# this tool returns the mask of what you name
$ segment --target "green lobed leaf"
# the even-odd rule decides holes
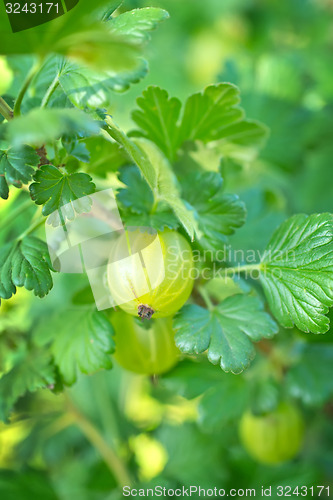
[[[260,146],[267,137],[269,129],[261,123],[255,120],[244,119],[227,127],[223,132],[220,138],[241,146]]]
[[[169,97],[167,91],[155,86],[149,86],[137,100],[140,109],[133,112],[132,117],[140,129],[132,131],[131,135],[142,136],[151,140],[160,148],[170,161],[175,161],[177,151],[185,141],[201,141],[205,143],[214,142],[216,147],[221,146],[226,142],[234,144],[234,148],[247,147],[251,148],[260,146],[267,135],[267,128],[257,121],[245,119],[244,110],[239,107],[240,97],[238,88],[228,83],[207,86],[204,91],[194,94],[187,99],[181,116],[181,103],[177,98]]]
[[[223,138],[225,129],[229,126],[243,119],[244,115],[244,111],[238,107],[240,100],[239,91],[237,87],[231,84],[225,83],[215,85],[211,85],[205,88],[204,92],[199,92],[189,97],[186,101],[182,121],[180,127],[180,132],[181,142],[188,140],[201,140],[204,142],[208,142]]]
[[[154,196],[146,181],[143,178],[140,171],[136,165],[131,165],[121,169],[118,177],[121,182],[126,185],[126,189],[122,188],[119,189],[117,195],[117,200],[125,207],[130,208],[131,211],[138,214],[149,213],[152,209],[154,202]]]
[[[182,308],[176,315],[174,319],[175,338],[176,344],[183,353],[190,354],[200,354],[207,350],[207,355],[210,362],[214,364],[219,364],[224,371],[238,374],[248,367],[255,355],[255,350],[251,341],[258,341],[263,338],[271,338],[278,330],[277,325],[263,309],[261,302],[256,298],[245,295],[232,295],[210,311],[197,305],[188,305]]]
[[[326,344],[318,345],[310,344],[312,345],[305,344],[300,347],[296,362],[289,370],[286,377],[286,384],[288,392],[294,397],[301,399],[303,403],[312,406],[320,406],[331,399],[333,395],[333,382],[332,375],[333,353],[333,346]]]
[[[36,296],[43,297],[51,290],[53,283],[50,271],[52,268],[46,243],[35,237],[27,236],[24,239],[11,242],[0,248],[0,297],[4,299],[9,299],[12,295],[16,293],[16,287],[24,287],[28,290],[33,290]]]
[[[90,210],[90,203],[86,196],[95,192],[95,187],[90,176],[84,173],[75,173],[69,174],[62,172],[52,165],[43,165],[36,173],[34,177],[34,183],[29,186],[32,199],[38,205],[43,205],[42,213],[45,216],[52,214],[62,208],[60,217],[64,219],[72,220],[76,213],[82,213]],[[54,216],[57,220],[58,215]]]
[[[25,146],[11,148],[6,151],[0,151],[0,197],[7,200],[9,193],[9,184],[12,184],[18,188],[30,181],[34,172],[34,168],[39,164],[40,158],[31,146],[23,145]]]
[[[148,185],[142,176],[136,165],[132,165],[124,167],[120,170],[119,180],[126,185],[126,188],[122,188],[118,190],[117,201],[124,208],[122,211],[122,218],[125,226],[142,226],[151,227],[162,232],[165,227],[176,229],[179,225],[179,221],[166,204],[165,208],[160,202],[155,210],[153,210],[154,204],[154,196]]]
[[[64,311],[56,316],[50,325],[50,331],[47,337],[54,339],[51,347],[51,351],[64,381],[67,385],[72,385],[76,380],[79,372],[90,374],[101,369],[110,369],[112,365],[110,354],[114,352],[113,329],[110,322],[104,313],[88,308],[82,307]]]
[[[213,172],[198,172],[193,174],[190,178],[185,178],[183,182],[183,196],[192,207],[202,235],[199,241],[201,246],[208,249],[219,250],[223,248],[227,241],[227,235],[233,234],[235,230],[244,224],[246,217],[246,209],[244,203],[240,201],[237,195],[227,194],[223,194],[223,180],[220,174]]]
[[[62,144],[65,149],[67,154],[75,158],[84,163],[89,163],[90,159],[90,155],[85,143],[83,141],[79,141],[75,138],[74,140],[73,138],[64,136],[62,139]]]
[[[87,136],[99,133],[99,124],[82,111],[75,109],[34,109],[26,114],[16,118],[4,125],[6,138],[14,147],[26,144],[40,145],[55,140],[65,134],[75,134]]]
[[[170,161],[175,160],[175,155],[179,146],[179,129],[177,124],[181,108],[181,102],[176,98],[169,98],[167,91],[155,86],[150,86],[143,92],[142,97],[137,98],[137,103],[141,110],[135,110],[132,114],[132,118],[135,122],[143,131],[143,136],[151,140],[157,145]]]
[[[17,400],[27,392],[33,392],[40,388],[43,388],[54,383],[55,378],[54,367],[51,362],[51,356],[44,351],[38,352],[32,352],[21,360],[8,372],[3,375],[0,379],[0,419],[6,421],[8,416]]]
[[[299,214],[287,219],[274,233],[261,261],[261,268],[260,279],[268,302],[272,312],[281,325],[288,328],[295,325],[304,332],[323,333],[329,329],[329,320],[325,315],[333,304],[333,220],[331,214],[316,214],[308,216],[303,214]]]

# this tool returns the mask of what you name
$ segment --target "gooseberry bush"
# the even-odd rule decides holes
[[[143,57],[153,29],[168,21],[168,12],[156,6],[127,10],[117,1],[94,1],[94,6],[81,0],[80,8],[55,21],[48,35],[41,27],[6,36],[0,43],[1,58],[0,139],[0,315],[0,417],[3,422],[23,426],[22,461],[29,464],[26,478],[36,477],[46,498],[56,498],[34,455],[43,447],[48,468],[56,464],[53,445],[44,445],[51,428],[57,434],[75,423],[101,455],[113,478],[104,488],[118,492],[123,485],[148,484],[157,476],[157,483],[169,486],[193,484],[210,485],[232,484],[247,456],[249,473],[243,471],[242,484],[249,486],[254,464],[282,464],[281,468],[267,474],[267,485],[295,476],[299,486],[310,485],[327,476],[309,472],[297,460],[282,467],[302,451],[307,415],[320,408],[328,412],[333,390],[330,309],[333,305],[333,219],[331,213],[280,213],[272,223],[263,219],[260,227],[251,223],[251,209],[236,190],[257,160],[270,134],[267,126],[247,115],[241,105],[241,90],[235,84],[222,81],[207,86],[181,101],[161,86],[149,85],[138,98],[130,117],[118,115],[112,104],[115,94],[133,87],[146,76],[149,67]],[[63,215],[52,224],[62,226],[88,211],[76,201],[112,188],[125,230],[109,250],[110,261],[117,263],[105,273],[106,290],[120,306],[98,311],[86,275],[61,274],[49,254],[44,227],[56,211]],[[136,252],[150,227],[162,247],[163,269],[156,263],[155,272],[164,274],[159,283],[144,294],[138,293],[143,268],[123,265],[121,247],[132,241],[130,252]],[[229,474],[215,467],[222,449],[228,450],[235,440],[245,447],[233,452]],[[146,469],[140,454],[141,447],[160,457],[161,470]],[[58,456],[63,456],[67,440],[84,453],[78,434],[67,434],[59,445]],[[94,409],[97,404],[110,428],[103,437]],[[144,416],[135,410],[135,400],[144,391],[139,407],[149,408]],[[136,394],[125,392],[127,377],[133,377]],[[15,476],[0,476],[3,493]],[[239,438],[224,430],[239,422]],[[260,250],[247,242],[261,239],[263,231],[265,243]],[[116,403],[119,399],[127,409],[127,422]],[[40,417],[38,408],[50,404],[50,412]],[[94,495],[81,498],[106,498],[97,486]],[[201,473],[194,472],[194,461],[201,462]],[[149,263],[156,259],[153,249],[147,256]],[[229,435],[222,444],[215,435]],[[163,462],[162,444],[169,457]],[[24,488],[23,475],[16,486]],[[86,467],[95,460],[86,456]],[[147,376],[136,379],[130,372]],[[172,426],[166,409],[174,416]],[[248,210],[250,234],[246,232]],[[74,393],[81,383],[85,390]],[[100,394],[109,395],[110,404]]]

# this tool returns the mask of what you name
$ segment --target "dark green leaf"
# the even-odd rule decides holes
[[[21,147],[11,148],[6,151],[0,151],[0,197],[6,199],[8,198],[9,190],[9,184],[12,184],[17,187],[21,187],[23,182],[25,184],[31,180],[35,167],[39,164],[40,159],[34,149],[28,146],[21,146]]]
[[[199,422],[206,431],[220,431],[228,423],[240,418],[246,407],[249,397],[248,387],[246,381],[241,377],[236,377],[230,374],[224,374],[219,384],[205,393],[200,401],[198,410],[199,412]]]
[[[221,466],[220,456],[221,446],[218,439],[212,441],[211,437],[201,432],[195,424],[186,423],[182,425],[174,426],[165,424],[158,429],[157,437],[167,451],[168,459],[164,472],[167,477],[177,481],[177,483],[188,487],[192,485],[199,485],[203,488],[211,488],[211,484],[223,484],[225,480],[225,472]]]
[[[116,200],[128,209],[124,214],[123,221],[126,226],[144,226],[151,227],[162,232],[165,227],[172,229],[178,228],[179,223],[174,214],[160,203],[156,210],[152,211],[154,202],[153,194],[148,185],[141,175],[137,167],[132,165],[121,169],[119,177],[120,181],[127,185],[126,189],[119,189]]]
[[[84,198],[81,202],[73,203],[81,198],[93,193],[95,191],[95,187],[90,176],[84,173],[79,173],[67,174],[62,172],[52,165],[45,165],[36,172],[34,178],[35,182],[29,186],[32,199],[39,205],[44,205],[42,211],[43,215],[47,216],[57,211],[65,205],[65,209],[61,211],[61,216],[65,219],[72,220],[76,213],[82,213],[90,210],[90,206],[89,199]]]
[[[90,155],[89,152],[86,147],[85,143],[81,141],[81,142],[75,139],[73,140],[65,140],[63,139],[62,143],[68,155],[73,157],[84,163],[88,163],[90,159]]]
[[[278,321],[285,327],[291,327],[295,325],[304,332],[323,333],[329,329],[329,320],[325,315],[333,304],[333,229],[332,216],[328,214],[316,214],[309,216],[301,214],[292,217],[281,224],[274,234],[262,258],[260,279],[271,310]]]
[[[32,497],[36,500],[59,500],[58,496],[54,490],[51,482],[44,471],[25,468],[24,471],[20,470],[19,471],[2,469],[0,472],[0,490],[2,497],[8,500],[31,500]]]
[[[53,356],[65,383],[69,385],[73,384],[77,378],[78,372],[89,374],[102,369],[110,369],[112,365],[110,354],[114,352],[113,329],[110,322],[104,313],[96,311],[91,308],[74,308],[71,310],[63,311],[61,315],[57,314],[53,321],[49,325],[48,339],[53,338],[51,349]],[[39,329],[42,335],[41,326]]]
[[[300,347],[296,362],[290,369],[287,375],[286,382],[288,391],[293,397],[300,398],[305,404],[315,406],[320,406],[331,399],[333,395],[333,379],[332,375],[333,357],[333,346],[328,344],[314,345],[309,345],[305,344]]]
[[[183,184],[183,196],[189,204],[193,207],[196,218],[199,224],[199,228],[202,234],[199,243],[205,248],[219,250],[223,248],[227,241],[226,236],[234,233],[235,229],[240,227],[244,224],[246,216],[246,211],[244,203],[239,200],[238,196],[230,194],[223,194],[223,181],[220,174],[212,172],[199,172],[194,174],[189,178],[185,178]]]
[[[129,158],[122,147],[117,143],[107,139],[102,136],[96,136],[86,139],[85,143],[90,155],[90,161],[87,167],[87,171],[93,175],[105,178],[107,177],[108,173],[117,171],[121,167],[126,164],[130,163]]]
[[[44,352],[32,352],[20,361],[8,372],[3,375],[0,380],[0,420],[7,420],[9,414],[17,400],[27,392],[33,392],[40,388],[42,388],[54,383],[54,368],[51,362],[51,356]]]
[[[9,243],[0,249],[0,298],[9,299],[12,295],[16,293],[16,287],[20,287],[24,286],[27,290],[33,290],[36,296],[43,297],[50,291],[53,285],[50,269],[52,269],[47,246],[43,241],[31,236],[27,236],[22,240]]]
[[[188,305],[182,308],[176,315],[174,321],[174,327],[176,331],[175,339],[177,345],[182,352],[189,354],[200,354],[207,350],[208,360],[214,364],[219,364],[225,372],[240,373],[250,364],[255,355],[255,350],[251,341],[258,341],[263,338],[271,338],[277,331],[277,326],[270,316],[262,310],[262,304],[258,299],[245,295],[235,295],[227,298],[221,304],[210,311],[196,305]]]
[[[122,189],[118,190],[117,199],[125,208],[130,208],[132,212],[140,214],[145,213],[150,213],[154,202],[154,197],[152,192],[146,181],[143,178],[137,166],[132,165],[121,169],[119,176],[119,180],[127,186],[126,189]]]

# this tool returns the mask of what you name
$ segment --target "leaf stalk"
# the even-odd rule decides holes
[[[9,121],[13,118],[14,114],[12,109],[11,108],[1,96],[0,97],[0,113],[5,119]]]

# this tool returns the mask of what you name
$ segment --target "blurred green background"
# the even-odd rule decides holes
[[[333,495],[333,405],[329,402],[332,389],[329,384],[324,398],[315,398],[323,389],[323,380],[333,380],[333,363],[331,359],[319,377],[318,387],[307,387],[305,376],[303,392],[311,395],[307,398],[301,394],[307,426],[306,441],[301,456],[291,463],[274,467],[260,465],[250,458],[239,442],[236,417],[224,422],[219,416],[229,396],[221,389],[221,398],[214,398],[215,406],[199,407],[200,393],[208,392],[217,368],[199,364],[197,379],[193,378],[190,361],[184,361],[172,372],[158,381],[130,374],[117,366],[111,371],[80,377],[78,383],[64,395],[42,390],[35,395],[22,397],[10,425],[0,424],[0,498],[6,500],[110,500],[123,497],[113,473],[114,461],[111,450],[115,447],[137,484],[175,486],[196,484],[202,487],[247,488],[274,485],[331,485]],[[118,123],[126,129],[131,128],[130,112],[135,106],[135,100],[149,84],[160,85],[172,95],[183,98],[211,83],[225,81],[240,86],[243,106],[249,117],[261,120],[270,128],[270,136],[258,159],[243,158],[241,162],[221,160],[227,190],[238,193],[247,204],[248,223],[230,239],[235,248],[262,248],[267,242],[267,236],[288,214],[332,211],[333,103],[332,51],[333,47],[333,4],[332,0],[133,0],[126,0],[120,10],[149,6],[159,6],[170,12],[170,18],[152,36],[152,42],[146,50],[150,71],[147,77],[124,94],[115,94],[111,108]],[[47,331],[50,315],[73,297],[86,283],[83,277],[56,276],[54,289],[46,299],[39,300],[22,290],[0,310],[0,368],[3,372],[26,348],[26,337],[41,327]],[[283,356],[308,340],[289,330],[272,343],[278,355]],[[332,355],[332,333],[328,332],[325,345]],[[261,357],[243,377],[247,381],[261,361]],[[1,201],[2,215],[10,209],[10,202]],[[303,371],[318,369],[313,360]],[[25,226],[24,217],[18,224]]]

